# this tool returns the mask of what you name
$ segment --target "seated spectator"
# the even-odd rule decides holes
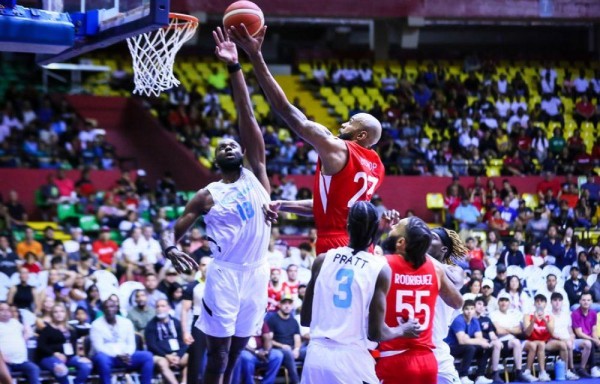
[[[188,362],[187,345],[184,344],[181,324],[178,319],[173,318],[169,315],[170,307],[168,301],[162,298],[156,302],[156,316],[145,326],[144,335],[148,349],[154,356],[154,364],[158,366],[163,377],[168,384],[179,384],[171,368],[184,369],[184,378],[185,376],[185,367],[187,367]]]
[[[0,234],[0,272],[5,274],[10,277],[17,272],[17,263],[18,259],[16,254],[12,250],[7,236],[3,234]]]
[[[571,305],[571,309],[574,310],[578,308],[583,293],[588,291],[588,287],[587,283],[585,279],[579,277],[580,269],[577,265],[573,265],[570,270],[570,278],[565,281],[564,288],[566,292],[566,296],[568,303],[572,303]]]
[[[487,226],[481,222],[482,217],[480,212],[474,205],[470,203],[469,199],[466,196],[462,198],[461,203],[456,209],[454,213],[454,217],[459,223],[460,230],[483,229]]]
[[[310,243],[306,242],[302,242],[298,247],[297,251],[290,249],[291,257],[285,258],[281,268],[286,268],[290,265],[293,264],[303,269],[310,271],[315,258],[313,254],[313,248]]]
[[[540,244],[540,250],[541,254],[545,259],[548,264],[555,264],[557,258],[562,257],[564,254],[565,250],[560,238],[559,237],[557,227],[554,225],[550,225],[547,233],[547,237],[543,239]]]
[[[179,275],[174,267],[169,267],[165,272],[164,276],[161,280],[157,287],[157,289],[168,296],[175,285],[179,286],[178,279]]]
[[[25,236],[23,240],[17,244],[16,251],[17,255],[24,260],[26,253],[30,252],[34,254],[38,261],[42,261],[44,256],[43,248],[40,242],[34,239],[35,233],[33,229],[28,226],[25,230]]]
[[[69,326],[66,307],[62,303],[58,303],[53,306],[49,322],[39,331],[37,349],[40,366],[44,369],[51,372],[57,381],[61,384],[68,384],[69,367],[75,370],[75,375],[74,384],[82,384],[86,382],[92,370],[92,363],[88,358],[83,356],[83,351],[77,349],[77,334],[74,329]]]
[[[102,315],[102,309],[100,297],[100,293],[98,288],[95,284],[91,284],[86,290],[86,299],[78,302],[78,309],[83,309],[86,313],[87,317],[87,321],[92,322],[97,318]]]
[[[101,269],[114,270],[115,266],[114,264],[116,260],[116,255],[119,250],[119,246],[110,237],[110,228],[107,226],[102,226],[97,240],[92,243],[92,252],[98,256],[98,262]]]
[[[268,314],[265,321],[273,333],[273,347],[281,351],[284,356],[282,364],[288,371],[291,383],[295,384],[299,383],[298,373],[296,369],[295,361],[304,359],[305,350],[301,352],[301,337],[299,324],[292,314],[293,310],[293,297],[284,295],[281,299],[279,311]]]
[[[386,69],[386,74],[381,79],[382,89],[382,93],[383,95],[392,94],[396,93],[396,91],[398,87],[398,81],[397,77],[393,74],[389,68]]]
[[[544,237],[548,230],[548,227],[550,222],[548,218],[543,215],[543,209],[538,207],[534,210],[534,214],[532,219],[527,223],[526,228],[526,233],[530,237],[532,241],[537,242],[541,241]]]
[[[259,335],[256,335],[250,338],[246,347],[242,352],[233,373],[232,383],[251,384],[255,383],[254,378],[256,367],[261,368],[266,370],[260,383],[267,384],[274,384],[278,372],[283,361],[284,356],[281,350],[272,347],[273,339],[273,334],[270,330],[266,322],[264,322]]]
[[[468,250],[466,257],[466,259],[469,263],[469,268],[471,271],[478,270],[483,272],[485,269],[484,258],[484,254],[476,239],[472,237],[466,238],[466,246]]]
[[[47,182],[39,188],[38,192],[40,196],[40,200],[37,204],[42,211],[42,216],[44,220],[51,220],[51,215],[55,214],[56,208],[57,203],[60,196],[57,188],[54,182],[55,178],[54,174],[47,174]]]
[[[28,337],[25,331],[26,329],[19,321],[13,318],[10,309],[9,304],[5,302],[0,302],[0,352],[11,373],[22,372],[29,384],[40,384],[40,370],[37,365],[29,361],[26,341]]]
[[[507,280],[506,288],[499,293],[499,297],[502,296],[508,297],[510,301],[510,308],[515,310],[521,313],[529,313],[533,305],[531,298],[528,293],[523,290],[522,284],[520,280],[517,276],[510,276]]]
[[[14,305],[20,309],[27,309],[35,314],[36,308],[35,287],[29,285],[29,270],[23,267],[19,269],[19,283],[10,288],[7,297],[7,301],[9,305]]]
[[[496,266],[496,276],[493,280],[494,285],[493,294],[494,296],[498,297],[499,293],[504,290],[507,285],[508,280],[507,275],[507,268],[505,264],[499,263]]]
[[[111,384],[112,369],[118,367],[124,367],[140,371],[141,375],[141,384],[151,384],[153,373],[153,355],[149,352],[136,350],[136,344],[134,327],[131,321],[123,317],[117,315],[119,308],[117,302],[109,298],[104,302],[103,307],[104,316],[99,318],[92,323],[90,334],[92,353],[92,359],[100,377],[101,384]]]
[[[145,329],[147,325],[156,315],[155,311],[155,307],[148,304],[148,297],[146,291],[140,289],[135,292],[134,299],[136,305],[129,310],[127,316],[129,320],[133,323],[136,332],[141,332]]]
[[[155,273],[146,273],[145,278],[144,286],[146,287],[145,291],[147,295],[147,302],[149,307],[155,308],[156,302],[160,299],[167,299],[166,295],[158,289],[158,279]]]
[[[543,96],[541,103],[541,108],[542,110],[541,115],[541,119],[547,124],[551,121],[559,122],[564,125],[564,119],[563,115],[564,111],[563,105],[558,97],[548,94]]]
[[[583,121],[594,123],[595,124],[597,120],[596,112],[596,108],[594,104],[588,100],[587,95],[583,95],[580,101],[577,102],[575,106],[575,110],[573,114],[573,118],[577,123],[580,128]]]
[[[537,290],[537,294],[540,294],[546,297],[547,302],[551,302],[551,296],[555,293],[559,293],[561,296],[561,302],[563,306],[563,311],[570,312],[570,307],[568,298],[566,292],[561,288],[557,286],[557,276],[551,273],[546,276],[546,287],[543,287]],[[545,306],[547,314],[552,310],[552,306]]]
[[[568,306],[565,308],[563,301],[563,295],[557,291],[551,294],[551,314],[554,319],[554,327],[553,336],[554,338],[563,342],[567,345],[568,359],[566,362],[567,366],[566,378],[569,380],[576,380],[580,377],[574,373],[575,369],[573,359],[573,352],[575,345],[575,336],[573,332],[571,314]],[[591,348],[591,342],[580,342],[579,345],[583,351],[583,353],[589,353]]]
[[[458,372],[462,384],[473,383],[468,377],[468,370],[475,357],[477,360],[476,384],[491,383],[493,382],[485,377],[485,371],[493,350],[491,344],[483,337],[479,321],[475,318],[475,304],[473,300],[466,300],[463,305],[462,315],[457,316],[452,323],[445,342],[450,346],[452,356],[461,360]]]
[[[509,196],[503,197],[503,203],[498,209],[499,213],[500,211],[501,218],[509,224],[509,226],[512,226],[517,218],[518,214],[516,209],[511,206],[511,200]]]
[[[499,263],[501,263],[508,267],[512,265],[520,266],[521,268],[525,268],[526,264],[525,263],[525,259],[523,253],[519,249],[519,241],[514,238],[510,240],[508,247],[504,250],[500,256]]]
[[[537,293],[534,300],[535,306],[535,312],[531,314],[527,313],[525,314],[523,322],[524,333],[527,338],[525,345],[525,351],[527,351],[527,367],[526,374],[532,371],[535,358],[537,356],[540,369],[538,377],[539,381],[551,381],[550,377],[546,371],[546,351],[558,351],[563,362],[568,361],[567,347],[565,342],[553,337],[554,327],[554,317],[546,312],[545,308],[547,303],[546,296]]]
[[[481,295],[481,279],[479,278],[472,277],[465,285],[461,291],[463,294],[463,300],[474,300]]]
[[[5,205],[6,205],[9,221],[10,221],[9,226],[19,228],[25,228],[28,220],[28,216],[25,209],[23,205],[19,200],[19,197],[17,192],[12,189],[9,193],[9,198]],[[17,249],[17,253],[20,255],[18,247]]]
[[[552,136],[549,141],[549,148],[548,146],[549,153],[552,157],[556,157],[562,153],[564,148],[566,148],[567,144],[566,140],[563,136],[561,131],[559,128],[555,128]]]
[[[575,95],[578,96],[582,97],[587,94],[589,86],[589,82],[588,80],[585,76],[585,71],[584,69],[580,69],[578,77],[574,79],[573,83],[575,90]]]
[[[600,341],[597,330],[597,313],[591,307],[592,297],[590,293],[583,293],[579,301],[580,307],[575,310],[571,313],[572,324],[575,335],[577,338],[576,342],[591,342],[591,352],[587,355],[582,353],[581,368],[576,372],[581,378],[600,377],[600,368],[595,365],[595,354],[600,348]],[[588,361],[591,369],[590,374],[586,369]]]
[[[492,258],[497,261],[504,247],[502,241],[500,240],[497,232],[493,230],[489,230],[486,235],[485,245],[481,247],[483,248],[485,252],[486,264],[488,265],[494,263],[490,261]]]
[[[482,280],[481,287],[481,293],[480,297],[484,300],[486,313],[487,316],[498,309],[497,298],[493,296],[493,292],[494,284],[492,280],[486,278]]]
[[[490,313],[490,318],[500,342],[503,344],[503,355],[507,355],[511,350],[515,363],[515,381],[520,382],[531,382],[536,380],[530,372],[522,372],[522,346],[520,341],[517,337],[521,336],[522,332],[521,323],[522,314],[518,311],[510,308],[510,297],[505,293],[498,296],[498,310],[494,311]]]
[[[475,316],[479,323],[483,338],[489,342],[492,349],[493,349],[491,357],[491,364],[493,377],[492,378],[493,383],[504,383],[504,381],[501,377],[498,368],[501,352],[503,346],[495,332],[496,332],[493,324],[491,320],[487,315],[487,309],[485,304],[485,300],[482,296],[475,299]]]
[[[138,281],[142,280],[144,274],[147,272],[153,273],[154,269],[154,264],[147,261],[145,256],[146,248],[146,243],[142,236],[142,230],[138,226],[132,229],[130,237],[124,240],[121,246],[122,255],[121,256],[121,263],[125,270],[124,276],[126,280],[133,280]]]
[[[314,81],[319,87],[325,86],[326,82],[327,82],[328,74],[322,62],[317,62],[313,68],[313,69],[312,73]]]

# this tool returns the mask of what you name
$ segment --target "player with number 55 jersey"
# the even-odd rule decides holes
[[[387,307],[385,321],[388,326],[393,327],[412,319],[418,321],[422,331],[416,339],[399,338],[381,342],[378,348],[381,356],[376,368],[378,378],[385,384],[433,384],[437,382],[437,361],[433,353],[435,346],[432,341],[433,328],[432,323],[435,316],[436,301],[438,296],[453,308],[459,308],[463,302],[459,292],[450,282],[441,267],[435,264],[426,254],[432,239],[431,231],[421,219],[410,217],[402,220],[393,227],[385,244],[386,250],[393,253],[386,256],[392,272],[391,286],[387,298]]]

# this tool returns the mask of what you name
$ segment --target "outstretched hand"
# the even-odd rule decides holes
[[[388,210],[383,213],[380,219],[379,228],[380,231],[387,231],[390,229],[400,221],[401,217],[400,218],[400,213],[396,210],[394,209],[390,209],[392,210]]]
[[[278,213],[280,206],[281,208],[281,203],[277,201],[273,201],[268,204],[264,204],[263,207],[263,212],[265,216],[265,220],[268,225],[277,223],[278,217]]]
[[[229,65],[238,63],[238,54],[237,49],[235,43],[231,41],[227,35],[223,33],[222,29],[218,26],[213,32],[213,37],[216,44],[215,53],[218,59],[224,62]]]
[[[251,56],[260,52],[263,43],[267,28],[266,26],[263,26],[259,32],[255,36],[251,36],[243,23],[238,26],[239,27],[231,26],[227,31],[228,35],[233,42],[234,42],[241,48],[250,56]]]

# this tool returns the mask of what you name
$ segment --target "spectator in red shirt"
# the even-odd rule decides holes
[[[579,129],[575,129],[572,136],[568,140],[567,147],[569,151],[569,155],[571,156],[575,156],[578,154],[586,151],[585,143],[584,142]]]
[[[282,284],[282,289],[285,294],[289,294],[296,298],[298,297],[298,290],[300,283],[298,279],[298,266],[294,264],[290,264],[287,268],[287,281]]]
[[[519,134],[516,140],[516,145],[519,151],[523,153],[527,153],[530,152],[531,148],[532,140],[527,134],[526,130],[522,128],[519,130]]]
[[[590,101],[586,95],[583,95],[580,101],[576,103],[574,112],[573,117],[578,124],[579,127],[581,127],[582,122],[587,121],[591,122],[595,124],[597,120],[595,112],[596,112],[596,108],[594,104]]]
[[[282,295],[284,291],[283,286],[280,281],[281,269],[277,268],[271,268],[270,280],[268,290],[268,302],[267,311],[271,312],[279,310],[279,305]]]
[[[115,258],[115,254],[119,249],[118,245],[114,241],[110,239],[110,228],[106,226],[103,226],[100,231],[99,238],[93,242],[92,249],[93,253],[97,255],[99,260],[99,264],[102,269],[112,269]]]
[[[537,193],[540,198],[544,198],[547,190],[550,189],[553,191],[553,195],[560,197],[561,190],[561,186],[559,181],[555,177],[555,175],[550,171],[544,172],[544,178],[537,186]]]
[[[471,270],[476,270],[485,271],[485,265],[483,261],[484,257],[484,253],[479,246],[477,241],[474,237],[469,237],[466,241],[466,245],[468,249],[467,258],[469,262],[469,266]]]
[[[59,202],[72,202],[73,195],[75,191],[75,186],[73,180],[67,178],[65,174],[65,170],[59,167],[56,178],[54,182],[59,191],[60,199],[59,197]]]
[[[520,176],[523,174],[524,166],[518,151],[514,151],[512,155],[508,157],[506,157],[503,163],[503,169],[502,174],[509,176]]]
[[[592,156],[586,152],[581,152],[574,158],[576,174],[589,174],[593,170],[594,166],[594,160]]]

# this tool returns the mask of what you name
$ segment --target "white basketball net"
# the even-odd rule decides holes
[[[176,14],[170,14],[169,25],[150,32],[144,33],[127,39],[127,43],[133,59],[134,80],[135,88],[133,93],[150,96],[159,96],[161,92],[165,91],[179,85],[180,81],[174,76],[173,69],[176,54],[184,43],[194,36],[199,22],[181,18]]]

